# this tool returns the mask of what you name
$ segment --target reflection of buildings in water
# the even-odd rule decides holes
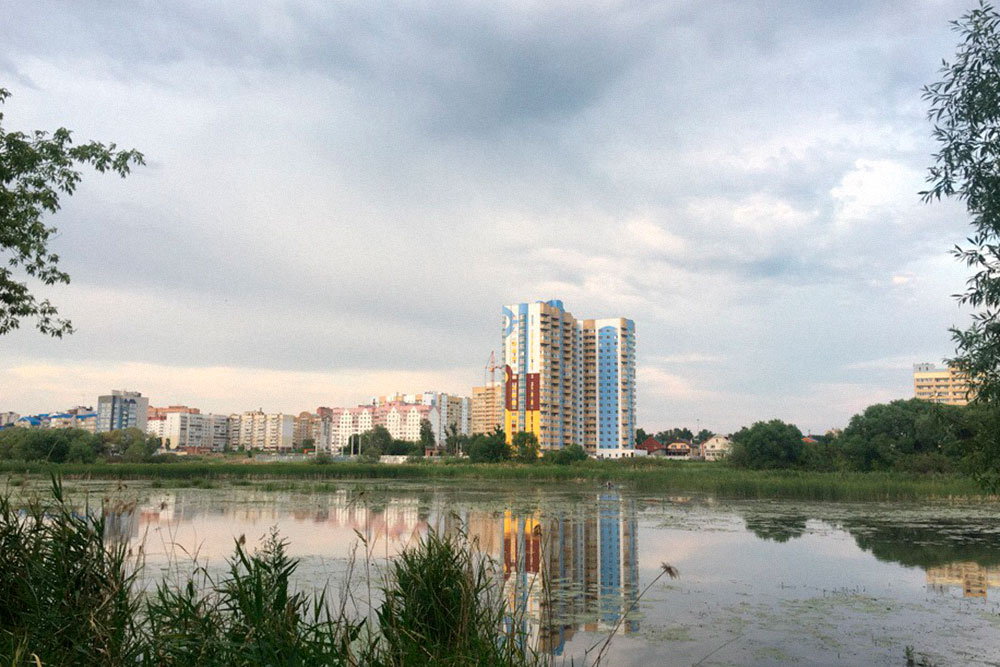
[[[469,536],[502,565],[508,604],[520,612],[513,615],[520,624],[519,631],[540,650],[558,655],[577,630],[607,632],[615,629],[621,616],[636,602],[638,583],[637,523],[634,500],[621,498],[616,492],[598,495],[596,504],[579,504],[576,509],[520,516],[508,511],[501,515],[471,514],[468,523]],[[638,631],[638,621],[624,620],[617,631],[628,633]]]
[[[166,493],[151,499],[150,503],[140,506],[131,518],[131,537],[138,535],[140,530],[165,524],[197,523],[199,516],[221,516],[236,520],[234,526],[244,522],[276,524],[290,517],[298,523],[309,523],[347,529],[361,535],[371,545],[382,542],[402,547],[424,534],[428,528],[426,508],[422,508],[418,500],[410,498],[395,498],[376,505],[358,501],[346,491],[339,491],[331,495],[323,505],[307,509],[300,507],[289,510],[278,505],[264,506],[251,503],[238,506],[209,507],[198,502],[187,502],[183,494]],[[231,547],[229,539],[227,535],[226,545]]]
[[[964,597],[974,597],[987,598],[987,588],[1000,588],[1000,566],[985,567],[973,562],[957,562],[942,566],[927,568],[926,573],[927,584],[930,588],[943,592],[948,587],[957,586],[962,588]]]

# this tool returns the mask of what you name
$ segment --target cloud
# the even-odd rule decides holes
[[[442,384],[467,393],[498,341],[501,304],[559,297],[579,317],[619,315],[635,319],[639,335],[641,424],[696,420],[718,431],[771,415],[834,425],[856,401],[907,392],[906,369],[863,365],[871,359],[943,357],[952,349],[947,328],[968,316],[951,300],[965,273],[946,252],[966,235],[965,214],[957,202],[923,206],[917,197],[933,147],[919,92],[955,44],[947,22],[966,10],[962,2],[852,3],[849,11],[818,3],[715,6],[697,2],[507,3],[215,3],[8,3],[0,31],[0,72],[15,93],[4,107],[4,126],[24,130],[69,126],[78,140],[97,138],[143,149],[151,163],[124,181],[89,173],[52,222],[61,231],[54,245],[74,283],[62,289],[39,288],[76,322],[78,334],[58,342],[25,329],[3,338],[0,409],[46,411],[74,395],[128,385],[186,402],[240,409],[274,403],[357,402],[368,394]],[[62,392],[53,374],[93,379]],[[14,375],[15,366],[58,370]],[[254,368],[273,384],[253,381]]]

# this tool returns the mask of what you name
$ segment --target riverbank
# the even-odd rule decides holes
[[[700,492],[735,498],[796,498],[814,500],[849,501],[969,498],[991,499],[971,477],[951,474],[918,474],[894,472],[822,472],[783,470],[767,471],[736,469],[717,463],[658,461],[625,462],[613,461],[588,461],[570,466],[509,464],[431,463],[424,462],[394,465],[339,462],[321,464],[312,462],[235,462],[231,460],[201,462],[67,464],[0,462],[0,474],[17,483],[18,478],[56,474],[66,479],[161,480],[172,485],[200,485],[231,482],[250,483],[278,480],[306,483],[339,479],[386,479],[424,481],[473,479],[511,482],[564,483],[587,482],[625,484],[642,492]]]

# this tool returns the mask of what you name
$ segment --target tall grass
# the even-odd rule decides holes
[[[96,665],[114,666],[135,663],[143,651],[139,620],[141,603],[134,590],[138,557],[130,553],[125,542],[115,539],[106,540],[107,516],[117,508],[105,507],[100,511],[77,513],[65,502],[61,483],[54,478],[52,484],[53,503],[47,505],[35,500],[19,510],[7,496],[0,497],[0,660],[7,664]]]
[[[287,554],[287,543],[273,532],[258,550],[249,551],[242,537],[236,541],[226,571],[217,577],[198,567],[182,581],[163,580],[147,591],[137,584],[143,562],[110,529],[116,506],[76,513],[63,495],[61,482],[53,478],[51,502],[32,501],[21,511],[5,496],[0,498],[0,664],[105,666],[139,664],[175,667],[338,666],[400,667],[414,665],[525,667],[547,663],[510,629],[509,611],[492,560],[478,555],[464,537],[430,534],[405,550],[385,572],[375,596],[381,600],[370,616],[349,613],[344,600],[337,608],[330,605],[325,592],[296,591],[293,583],[298,561]]]
[[[274,480],[314,481],[336,479],[448,480],[459,479],[506,481],[627,483],[640,490],[652,492],[689,491],[741,498],[787,498],[817,500],[902,500],[941,497],[983,497],[987,495],[972,477],[955,474],[925,474],[898,472],[823,472],[786,470],[776,471],[735,469],[722,464],[649,460],[588,461],[566,466],[535,464],[427,464],[380,465],[348,462],[314,465],[303,462],[250,463],[206,462],[163,464],[61,464],[0,462],[0,474],[57,474],[75,478],[132,479],[155,479],[166,485],[200,485],[208,487],[218,481],[258,482],[275,484]]]

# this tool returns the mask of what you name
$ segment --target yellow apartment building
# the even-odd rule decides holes
[[[953,368],[949,367],[940,368],[928,363],[920,363],[913,366],[914,394],[916,398],[942,404],[963,406],[968,404],[970,397],[970,389],[967,376]]]

